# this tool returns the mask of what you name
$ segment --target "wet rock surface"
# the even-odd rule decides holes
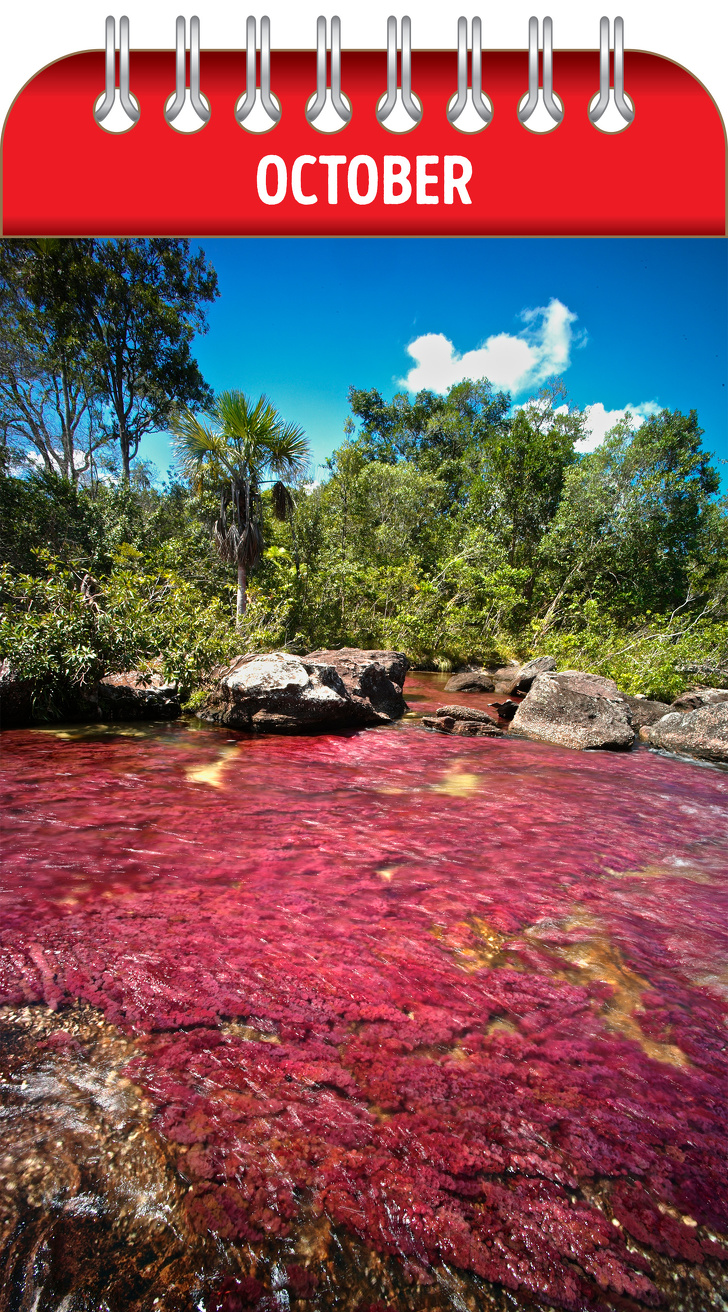
[[[724,764],[728,763],[728,700],[719,703],[705,705],[682,714],[678,711],[670,713],[645,730],[639,735],[653,747],[676,754],[692,756],[702,760]]]
[[[408,661],[402,653],[342,649],[337,651],[315,653],[300,658],[284,652],[240,657],[216,674],[215,686],[198,714],[201,719],[231,727],[261,731],[293,731],[329,727],[363,726],[389,723],[407,710],[402,691]]]
[[[471,707],[456,705],[446,705],[437,709],[434,716],[423,716],[422,723],[424,728],[431,731],[477,737],[504,737],[503,731],[498,728],[492,717],[485,711]]]
[[[511,732],[518,736],[580,750],[599,749],[624,750],[633,746],[635,736],[627,704],[612,679],[577,671],[539,674],[512,720]]]

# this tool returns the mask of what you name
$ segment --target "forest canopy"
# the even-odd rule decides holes
[[[193,691],[215,662],[244,650],[284,647],[295,652],[345,645],[399,648],[421,665],[443,669],[497,657],[549,652],[565,663],[613,675],[626,690],[668,697],[727,659],[728,507],[696,413],[662,410],[639,424],[627,415],[594,451],[584,452],[585,420],[556,378],[521,406],[483,379],[456,383],[445,395],[428,391],[385,398],[378,390],[351,386],[344,435],[320,479],[304,469],[305,443],[294,415],[278,416],[274,399],[262,398],[279,429],[298,436],[296,460],[273,462],[267,482],[249,454],[237,493],[220,463],[198,460],[207,476],[193,478],[190,461],[162,486],[139,455],[145,434],[221,411],[192,354],[192,341],[218,288],[213,268],[185,242],[151,239],[108,242],[0,243],[0,297],[3,331],[0,390],[0,547],[3,599],[0,652],[16,669],[61,685],[162,658],[166,670]],[[223,506],[234,504],[247,478],[254,493],[235,544],[247,534],[244,608],[231,553],[213,549]],[[91,611],[78,599],[85,574],[97,581],[97,607]],[[246,413],[262,414],[255,395],[234,394]]]

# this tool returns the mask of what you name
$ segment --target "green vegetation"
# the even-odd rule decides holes
[[[661,412],[635,428],[626,420],[591,454],[578,454],[584,417],[570,405],[558,380],[519,409],[484,381],[458,383],[444,397],[428,392],[386,400],[376,391],[350,390],[351,415],[321,482],[306,481],[307,439],[263,398],[254,403],[237,391],[213,399],[188,350],[193,320],[214,293],[214,273],[179,242],[2,244],[2,305],[9,346],[0,391],[0,559],[3,563],[0,653],[18,674],[39,680],[47,714],[61,714],[74,690],[108,672],[157,663],[195,696],[211,667],[241,651],[283,647],[298,652],[329,646],[396,647],[430,669],[550,652],[564,665],[610,674],[627,691],[669,699],[696,679],[690,669],[728,664],[728,515],[695,413]],[[173,266],[188,309],[162,308],[155,292],[141,314],[145,340],[158,343],[135,382],[125,438],[93,344],[77,326],[81,291],[58,302],[59,272],[86,260],[84,278],[109,313],[109,269],[123,284],[133,257],[146,260],[160,283]],[[176,434],[180,478],[161,487],[134,453],[153,416]],[[122,307],[133,293],[112,280]]]

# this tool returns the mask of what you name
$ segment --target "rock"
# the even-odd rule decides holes
[[[347,648],[315,651],[304,656],[302,660],[333,667],[341,679],[350,698],[368,716],[372,707],[380,718],[390,721],[401,717],[408,709],[402,693],[402,689],[409,664],[408,658],[401,652]]]
[[[512,723],[511,732],[519,736],[576,749],[599,749],[624,750],[631,747],[635,737],[627,705],[613,681],[599,676],[578,671],[538,674],[529,692],[519,706]]]
[[[128,671],[123,673],[106,676],[97,684],[95,700],[101,720],[130,720],[175,719],[182,713],[177,683],[168,683],[158,674],[143,675],[140,671]]]
[[[519,671],[515,690],[521,693],[528,692],[538,674],[544,673],[556,670],[556,662],[552,656],[542,656],[531,660],[522,666]]]
[[[445,691],[458,692],[490,692],[495,690],[495,683],[491,672],[483,669],[479,670],[462,672],[452,676],[445,685]]]
[[[427,730],[466,736],[505,737],[504,732],[498,728],[490,718],[486,717],[487,722],[478,720],[464,719],[456,719],[451,715],[441,715],[439,713],[435,716],[426,716],[422,718],[422,724]]]
[[[437,709],[435,713],[436,717],[449,717],[459,721],[469,721],[494,724],[492,717],[485,711],[474,708],[457,705],[447,705]]]
[[[703,706],[717,704],[728,701],[728,691],[709,688],[695,688],[682,693],[672,704],[668,709],[683,713],[697,709]]]
[[[649,734],[648,742],[652,747],[682,755],[692,756],[703,760],[728,763],[728,700],[723,702],[704,705],[686,713],[671,712],[646,730]]]
[[[34,680],[18,678],[7,660],[1,660],[0,665],[0,729],[26,725],[32,720],[33,696],[36,685]]]
[[[284,652],[239,657],[228,666],[215,672],[215,686],[197,714],[200,718],[232,727],[262,731],[299,731],[312,728],[372,725],[391,722],[407,709],[401,689],[407,666],[406,657],[397,652],[366,652],[355,649],[342,649],[334,652],[317,652],[300,658]]]
[[[623,694],[623,698],[629,709],[632,724],[636,731],[643,726],[649,726],[657,721],[669,712],[670,708],[668,704],[642,697],[627,695]]]
[[[504,720],[509,721],[513,719],[518,709],[520,703],[508,699],[504,702],[500,703],[493,703],[494,709],[497,709],[499,717]]]

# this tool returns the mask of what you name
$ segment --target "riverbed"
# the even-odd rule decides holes
[[[414,673],[404,686],[411,712],[395,727],[336,734],[256,737],[186,719],[170,723],[48,727],[2,733],[4,867],[0,889],[4,1155],[0,1160],[1,1310],[340,1309],[362,1312],[543,1308],[590,1309],[726,1307],[728,898],[728,772],[649,752],[576,752],[513,739],[466,739],[425,732],[419,717],[443,702],[446,676]],[[460,695],[459,701],[486,709],[496,696]]]

